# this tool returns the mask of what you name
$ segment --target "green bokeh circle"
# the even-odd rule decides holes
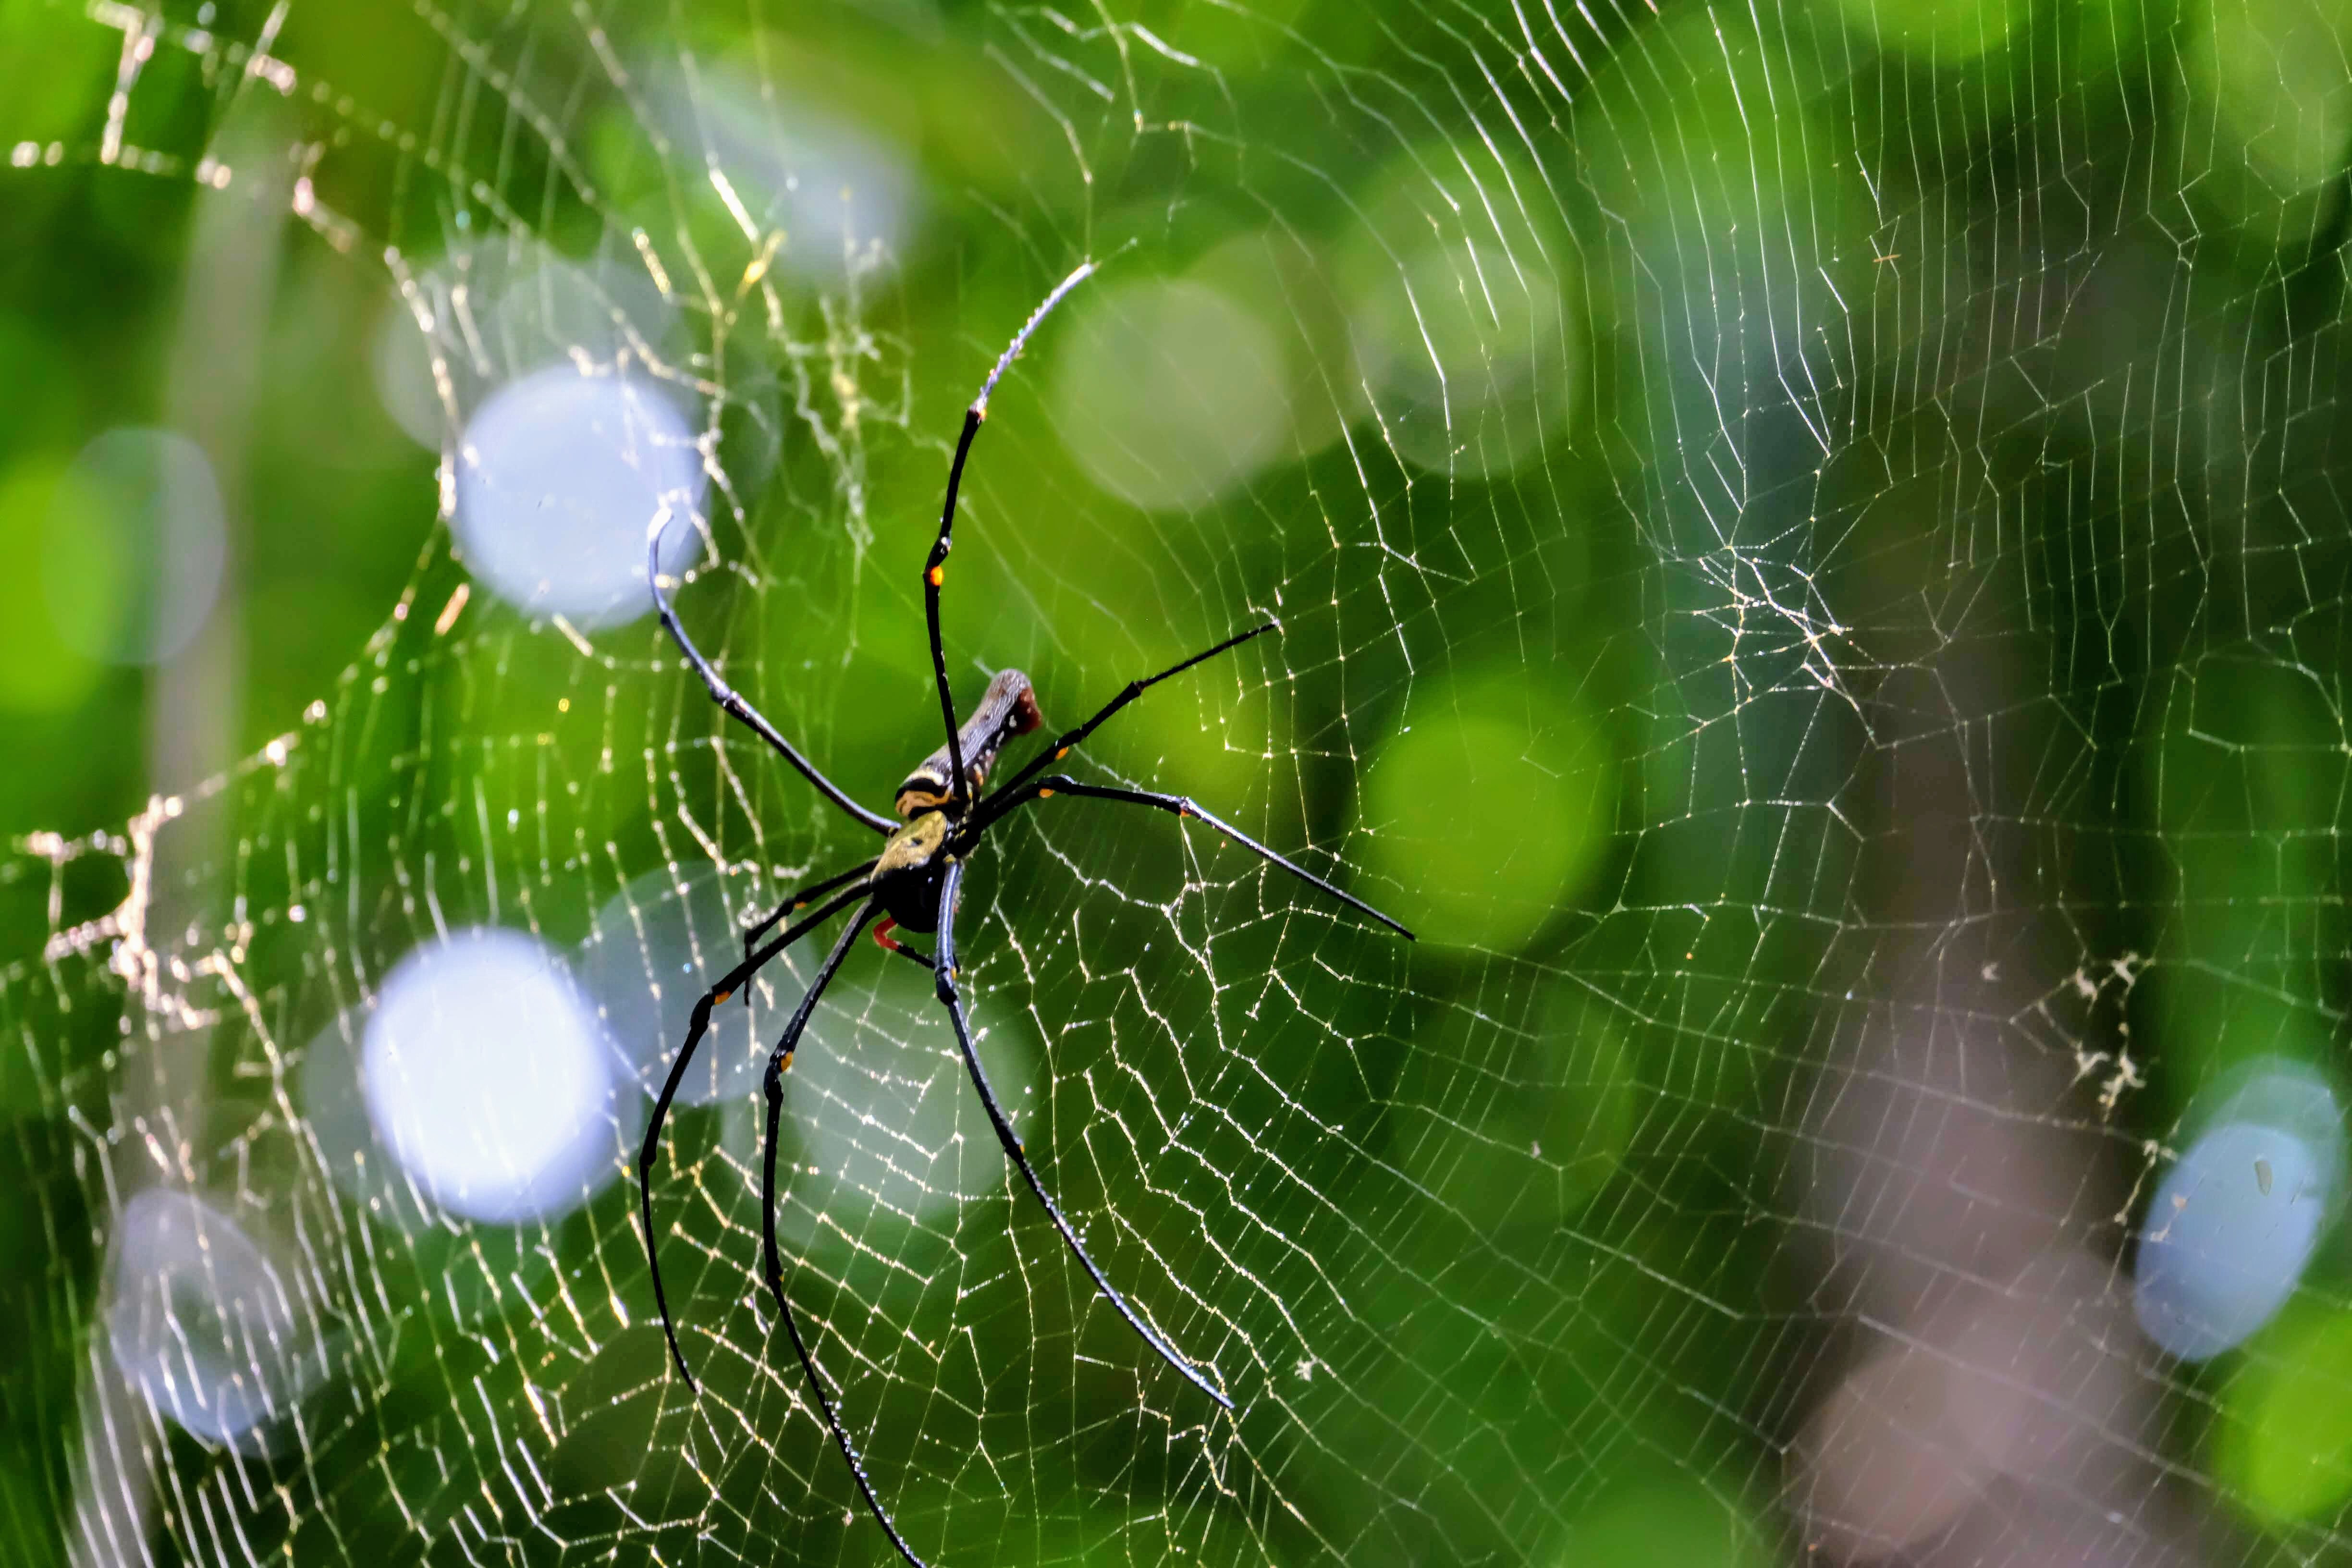
[[[1598,864],[1605,847],[1614,800],[1615,769],[1608,740],[1597,719],[1580,700],[1500,674],[1475,676],[1418,690],[1402,727],[1377,752],[1364,786],[1363,821],[1371,833],[1359,854],[1360,889],[1435,946],[1516,951],[1575,897]]]
[[[1673,1563],[1677,1568],[1761,1568],[1772,1560],[1762,1528],[1743,1509],[1698,1479],[1655,1478],[1635,1481],[1614,1489],[1574,1521],[1553,1561],[1568,1568],[1640,1568]]]
[[[71,474],[56,462],[32,460],[0,473],[0,549],[13,562],[39,563],[34,568],[0,573],[0,708],[18,712],[58,712],[76,707],[89,692],[100,676],[100,665],[60,637],[44,587],[51,540],[68,525],[59,519],[85,511],[95,503],[77,490]]]
[[[2290,1311],[2254,1342],[2254,1356],[2227,1393],[2217,1468],[2238,1497],[2261,1517],[2283,1521],[2332,1518],[2352,1495],[2352,1313]]]

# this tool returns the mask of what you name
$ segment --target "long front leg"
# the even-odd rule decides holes
[[[961,481],[972,444],[986,416],[988,401],[999,381],[1046,315],[1095,268],[1088,261],[1064,279],[1034,310],[997,361],[964,417],[949,475],[939,531],[924,565],[923,579],[928,635],[950,759],[948,811],[959,816],[971,805],[971,786],[966,775],[962,744],[944,655],[940,616],[940,596],[948,558],[952,547],[952,531]]]
[[[944,582],[946,560],[952,547],[951,531],[961,479],[971,446],[986,414],[978,401],[967,409],[949,476],[940,527],[924,567],[923,579],[928,639],[946,733],[950,766],[947,806],[952,812],[966,792],[961,741],[944,653],[940,615],[940,593]]]
[[[963,868],[961,860],[950,864],[943,879],[938,923],[938,951],[933,967],[937,995],[949,1011],[964,1063],[1003,1150],[1093,1282],[1131,1329],[1171,1366],[1227,1411],[1233,1408],[1232,1401],[1139,1317],[1097,1265],[1034,1170],[998,1100],[973,1045],[957,984],[952,921]]]
[[[925,1566],[903,1538],[873,1487],[860,1456],[841,1421],[785,1293],[775,1227],[777,1150],[782,1099],[782,1078],[819,999],[877,910],[870,901],[842,932],[803,996],[771,1057],[764,1081],[766,1107],[765,1144],[762,1163],[762,1260],[765,1278],[811,1391],[870,1511],[901,1557],[915,1568]]]
[[[693,1055],[707,1032],[712,1010],[751,979],[763,966],[806,932],[866,894],[862,885],[826,904],[806,920],[796,924],[727,973],[698,1001],[692,1012],[689,1031],[678,1051],[655,1104],[641,1147],[638,1162],[641,1216],[656,1305],[674,1364],[690,1392],[699,1392],[682,1355],[662,1281],[650,1206],[650,1176],[659,1152],[661,1131]]]
[[[1228,638],[1152,676],[1130,682],[1084,723],[1065,732],[983,802],[974,816],[977,824],[983,826],[1030,796],[1024,791],[1044,769],[1066,757],[1106,721],[1152,687],[1254,638],[1276,628],[1277,623],[1269,621]]]
[[[757,710],[722,679],[686,634],[664,592],[658,559],[659,531],[648,546],[648,581],[660,622],[704,683],[709,695],[720,709],[748,727],[794,767],[826,798],[868,828],[885,835],[894,830],[896,822],[860,805],[832,782],[784,738]]]
[[[929,973],[934,968],[933,960],[929,954],[898,939],[890,934],[897,927],[897,921],[887,917],[873,928],[876,943],[886,951],[917,964]]]
[[[859,879],[872,870],[877,861],[869,859],[839,875],[795,891],[785,898],[768,914],[743,931],[743,941],[747,955],[755,946],[760,937],[788,915],[796,912],[819,898]]]

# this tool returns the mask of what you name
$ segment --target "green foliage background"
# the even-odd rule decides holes
[[[870,1460],[913,1540],[945,1561],[1768,1562],[1807,1551],[1806,1421],[1869,1330],[1843,1267],[1918,1185],[1965,1186],[1915,1150],[1839,1188],[1857,1036],[1961,1016],[2056,1078],[1977,1059],[1952,1098],[2063,1133],[2072,1173],[2013,1209],[1981,1197],[1930,1289],[2051,1237],[2127,1276],[2138,1215],[2200,1089],[2273,1055],[2336,1079],[2345,1034],[2345,160],[2352,125],[2344,20],[2325,5],[1362,5],[478,7],[227,4],[142,13],[0,0],[0,1540],[16,1561],[65,1562],[103,1342],[106,1241],[128,1183],[225,1193],[298,1259],[332,1373],[290,1448],[241,1457],[134,1414],[105,1426],[153,1464],[152,1552],[183,1561],[876,1561],[877,1542],[748,1291],[757,1221],[727,1111],[683,1117],[669,1205],[712,1393],[699,1407],[665,1383],[625,1181],[547,1226],[388,1226],[322,1180],[296,1090],[305,1047],[442,924],[509,923],[569,944],[633,878],[727,860],[740,910],[852,847],[820,801],[722,729],[647,621],[582,640],[473,594],[438,513],[443,469],[374,394],[385,323],[436,263],[475,249],[567,258],[610,279],[656,257],[684,303],[674,374],[717,390],[728,497],[688,617],[772,717],[871,802],[932,744],[917,575],[958,414],[1013,327],[1077,259],[1108,264],[1007,382],[977,458],[949,613],[958,676],[1019,664],[1056,718],[1268,612],[1285,630],[1106,732],[1104,767],[1199,795],[1427,931],[1411,951],[1351,928],[1206,844],[1080,816],[1019,831],[976,879],[973,960],[983,1006],[1029,1045],[1053,1177],[1108,1263],[1240,1396],[1225,1426],[1146,1365],[993,1172],[944,1224],[824,1219],[804,1193],[809,1300]],[[2336,1560],[2352,1493],[2344,1257],[2332,1234],[2291,1310],[2242,1353],[2197,1368],[2116,1342],[2140,1396],[2124,1544],[2196,1540],[2215,1562]],[[153,673],[77,651],[70,619],[127,613],[141,566],[70,467],[101,430],[173,422],[238,398],[234,700],[216,770],[157,779]],[[616,60],[745,79],[902,149],[922,215],[900,246],[815,282],[768,263],[806,236],[743,232],[696,148],[648,114]],[[214,848],[173,863],[154,947],[201,1029],[65,936],[122,903],[155,792],[201,795]],[[226,359],[190,363],[192,267],[207,211],[299,187],[272,230],[266,310]],[[1118,379],[1161,308],[1209,384],[1163,430]],[[1234,484],[1184,432],[1271,383],[1284,437]],[[1258,300],[1272,335],[1244,380],[1218,347],[1167,279]],[[135,1085],[199,1084],[205,1115],[173,1123]],[[247,69],[262,38],[299,85],[279,93]],[[157,42],[121,103],[125,37]],[[2091,1508],[2079,1475],[2032,1505]]]

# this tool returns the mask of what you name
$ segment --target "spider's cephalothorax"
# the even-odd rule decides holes
[[[649,583],[661,623],[720,709],[753,731],[836,807],[885,840],[877,855],[792,895],[746,932],[746,957],[702,995],[654,1108],[638,1156],[641,1209],[656,1303],[673,1362],[693,1388],[662,1286],[650,1206],[650,1181],[665,1119],[714,1009],[791,944],[854,905],[857,910],[820,964],[769,1058],[763,1087],[767,1114],[761,1170],[762,1272],[808,1385],[871,1513],[907,1563],[922,1567],[879,1500],[844,1425],[787,1298],[776,1234],[777,1142],[782,1078],[819,998],[869,924],[883,947],[927,969],[953,1027],[961,1057],[1004,1152],[1108,1304],[1165,1363],[1227,1411],[1232,1400],[1139,1317],[1100,1270],[1042,1182],[993,1090],[974,1045],[958,983],[954,927],[966,861],[990,826],[1017,810],[1057,795],[1141,805],[1197,821],[1338,901],[1411,939],[1412,932],[1372,907],[1285,858],[1183,797],[1089,783],[1045,772],[1148,689],[1276,627],[1269,620],[1155,675],[1129,684],[1083,724],[1062,734],[992,793],[981,793],[1005,743],[1041,728],[1042,719],[1030,682],[1016,670],[998,673],[967,721],[957,723],[940,631],[940,606],[961,474],[994,386],[1045,315],[1094,268],[1088,262],[1062,281],[1020,330],[968,409],[950,466],[940,525],[922,574],[930,652],[946,742],[898,786],[895,820],[861,805],[826,777],[719,675],[687,636],[662,589],[657,524],[648,550]],[[893,925],[938,936],[936,954],[927,954],[889,938]],[[765,933],[813,904],[818,907],[771,938]]]
[[[950,860],[946,852],[953,824],[945,812],[932,809],[912,818],[893,833],[875,864],[869,881],[875,897],[890,923],[923,934],[937,930],[940,895]]]

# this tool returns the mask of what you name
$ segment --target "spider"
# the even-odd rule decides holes
[[[1135,1311],[1092,1258],[1033,1165],[994,1092],[973,1042],[960,990],[954,929],[966,863],[988,829],[1021,807],[1061,795],[1140,805],[1201,823],[1336,900],[1412,940],[1404,926],[1181,796],[1088,784],[1047,770],[1150,688],[1277,627],[1268,620],[1125,689],[1083,723],[1066,731],[992,793],[982,789],[1005,743],[1043,727],[1032,683],[1016,669],[997,673],[969,718],[959,725],[940,631],[940,601],[961,479],[995,386],[1045,317],[1096,268],[1090,260],[1057,284],[1016,333],[967,410],[949,472],[940,530],[922,573],[929,642],[946,741],[898,787],[894,818],[870,810],[833,783],[719,676],[683,630],[665,593],[656,556],[663,523],[655,524],[647,575],[658,619],[720,709],[752,731],[834,805],[883,840],[878,855],[793,894],[744,932],[745,957],[697,1000],[688,1031],[654,1106],[638,1159],[641,1211],[656,1300],[672,1362],[690,1391],[695,1391],[661,1284],[651,1209],[650,1181],[665,1118],[713,1012],[786,948],[845,910],[856,910],[820,965],[768,1060],[763,1081],[766,1120],[761,1180],[763,1277],[814,1396],[872,1515],[907,1563],[924,1568],[882,1504],[786,1299],[776,1237],[776,1150],[784,1073],[821,995],[869,924],[879,946],[925,968],[952,1024],[961,1060],[1005,1153],[1097,1289],[1145,1345],[1227,1412],[1233,1401]],[[936,953],[926,953],[890,934],[897,930],[937,935]],[[814,902],[813,913],[784,923]]]

